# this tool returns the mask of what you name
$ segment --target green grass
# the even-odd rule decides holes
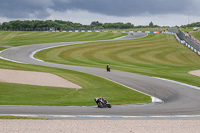
[[[0,46],[0,51],[5,50],[7,48],[1,47]]]
[[[174,36],[166,34],[149,34],[147,37],[134,40],[118,41],[106,42],[92,43],[76,45],[67,46],[56,48],[48,49],[40,52],[35,55],[35,57],[49,62],[64,64],[95,67],[104,68],[106,64],[110,64],[112,69],[124,71],[146,75],[165,78],[174,80],[198,86],[200,86],[199,77],[193,76],[187,73],[188,71],[200,69],[200,57],[195,53],[183,45],[177,42]]]
[[[199,40],[200,40],[200,31],[198,31],[190,33],[196,38]]]
[[[84,88],[79,90],[70,88],[50,87],[46,87],[30,85],[26,85],[0,82],[0,105],[37,105],[44,106],[42,105],[55,106],[84,106],[95,105],[94,98],[97,97],[104,97],[113,104],[121,104],[144,103],[152,102],[150,97],[132,90],[122,86],[99,77],[79,72],[69,70],[54,68],[39,66],[15,63],[7,61],[0,59],[0,68],[3,69],[26,70],[27,71],[35,71],[51,73],[55,74],[71,81],[83,87]],[[112,34],[107,34],[106,38],[112,38],[108,36],[117,36]],[[35,43],[33,38],[31,43]],[[0,50],[6,49],[1,47],[0,47]],[[8,34],[5,31],[4,34]],[[88,35],[92,35],[89,32]],[[90,37],[89,37],[84,39],[86,40]],[[2,36],[0,40],[1,43]],[[7,39],[9,40],[9,36]],[[73,33],[70,34],[74,35]],[[35,32],[32,33],[35,34]],[[17,43],[20,44],[22,43]]]
[[[186,32],[194,31],[193,30],[194,27],[189,27],[191,28],[181,28],[180,27],[181,31]]]
[[[47,120],[49,119],[37,118],[27,117],[13,116],[0,116],[0,119],[27,119],[40,120]]]
[[[61,42],[66,42],[83,41],[102,40],[107,39],[111,39],[127,35],[126,33],[75,33],[61,32],[57,33],[53,32],[42,32],[18,31],[0,31],[0,45],[15,46],[27,45],[32,44],[48,43]]]

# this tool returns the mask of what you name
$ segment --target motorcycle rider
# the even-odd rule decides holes
[[[108,73],[108,70],[110,73],[110,65],[108,63],[106,67]]]
[[[101,101],[101,100],[105,103],[107,103],[107,100],[105,98],[99,97],[100,98],[96,98],[94,99],[97,104],[99,104],[97,103]]]

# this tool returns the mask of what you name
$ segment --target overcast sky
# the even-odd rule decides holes
[[[34,19],[43,20],[62,20],[82,23],[83,24],[89,24],[93,21],[98,21],[103,23],[108,22],[122,22],[126,23],[129,22],[135,25],[148,25],[151,21],[155,24],[163,26],[169,26],[182,25],[194,22],[200,22],[200,0],[0,0],[0,23],[5,22],[12,20],[36,20]]]

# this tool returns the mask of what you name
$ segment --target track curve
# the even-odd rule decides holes
[[[83,42],[74,42],[54,43],[44,44],[30,45],[10,48],[1,52],[0,55],[3,58],[23,63],[39,65],[43,66],[54,67],[72,70],[83,72],[103,77],[116,82],[150,95],[159,98],[165,102],[162,104],[157,104],[152,106],[148,105],[144,106],[115,106],[110,109],[99,109],[95,107],[72,107],[38,106],[0,106],[0,114],[25,114],[48,115],[86,115],[123,116],[152,116],[183,115],[200,115],[200,105],[199,107],[200,99],[200,91],[191,87],[161,79],[137,74],[119,71],[112,70],[112,73],[107,73],[104,69],[94,68],[75,66],[66,65],[44,62],[38,60],[34,60],[31,56],[39,49],[43,49],[47,48],[52,47],[76,44],[92,42],[100,42],[98,41],[85,41]],[[131,39],[138,38],[146,36],[146,34],[138,33],[131,36],[127,36],[122,38],[114,39],[112,40],[118,40]],[[103,41],[112,41],[110,40],[100,40]]]

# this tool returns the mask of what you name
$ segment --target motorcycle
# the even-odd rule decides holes
[[[94,100],[96,103],[98,107],[98,108],[102,108],[106,107],[111,108],[111,105],[106,99],[102,98],[95,98]]]

